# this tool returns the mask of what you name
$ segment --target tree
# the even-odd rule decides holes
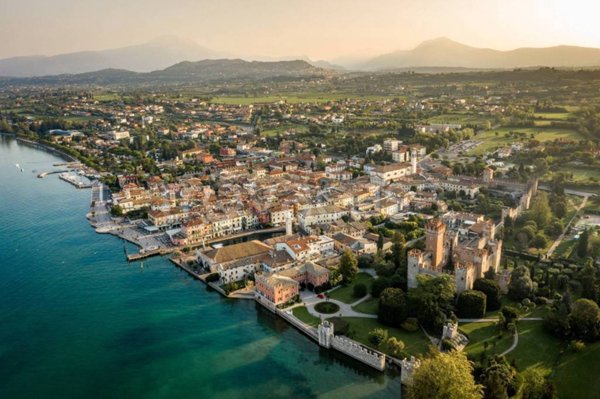
[[[339,271],[342,277],[343,283],[347,284],[352,282],[358,272],[358,262],[354,254],[350,250],[346,250],[341,257],[340,262]]]
[[[454,305],[453,305],[456,289],[454,277],[449,275],[442,275],[434,277],[423,275],[417,275],[418,287],[409,291],[408,300],[410,314],[418,318],[419,322],[425,326],[436,330],[440,330],[447,320],[453,316]]]
[[[392,285],[390,278],[386,277],[379,277],[373,281],[371,288],[371,295],[375,298],[379,298],[380,294],[387,288],[391,287]]]
[[[555,389],[552,383],[546,380],[541,370],[534,368],[529,368],[522,374],[523,380],[521,395],[522,399],[555,399],[557,396]]]
[[[387,345],[389,349],[393,356],[400,356],[403,352],[405,345],[403,341],[398,339],[395,337],[390,337],[387,342]]]
[[[482,386],[476,384],[472,373],[474,368],[463,352],[452,351],[451,352],[443,353],[438,352],[423,360],[419,368],[416,369],[413,374],[412,382],[407,388],[407,399],[481,399],[483,396]]]
[[[589,238],[589,232],[587,228],[580,236],[578,241],[577,248],[577,254],[580,258],[584,258],[586,257],[588,252]]]
[[[479,291],[483,292],[486,296],[486,304],[487,310],[497,310],[501,307],[500,298],[500,287],[498,283],[494,280],[489,279],[476,279],[473,285],[473,289]]]
[[[578,299],[573,305],[572,310],[569,316],[569,320],[573,334],[579,338],[591,341],[597,339],[600,333],[600,309],[596,303],[588,299]]]
[[[378,320],[383,324],[395,327],[399,327],[403,323],[407,316],[406,299],[403,291],[399,288],[385,288],[379,296],[378,315]]]
[[[485,315],[486,309],[486,296],[483,292],[472,290],[465,290],[459,295],[457,305],[457,313],[458,317],[465,318],[481,318]]]
[[[530,276],[529,269],[525,266],[518,266],[512,271],[508,291],[508,296],[515,300],[520,301],[531,296],[533,292],[533,282]]]
[[[383,249],[384,243],[384,237],[382,233],[380,232],[379,232],[377,244],[377,249],[380,253]]]
[[[367,288],[365,284],[360,283],[355,285],[354,284],[353,292],[353,296],[356,298],[360,298],[364,297],[367,293]]]
[[[532,220],[536,222],[538,228],[543,229],[546,227],[547,223],[551,220],[552,214],[549,204],[548,197],[545,192],[538,192],[538,193],[528,213],[528,217]]]
[[[517,371],[507,361],[504,356],[496,355],[491,359],[488,367],[483,372],[481,376],[481,381],[484,386],[485,398],[488,399],[506,399],[513,396],[518,390],[517,381],[516,383]]]
[[[577,279],[581,284],[581,297],[595,301],[599,300],[598,299],[598,289],[596,277],[596,270],[592,264],[591,258],[585,265],[581,271],[577,274]]]
[[[403,259],[404,249],[405,240],[403,235],[399,232],[395,232],[392,241],[393,241],[392,250],[392,260],[396,269],[399,269],[404,263]]]
[[[378,347],[387,340],[388,336],[388,331],[384,329],[380,328],[376,328],[376,329],[371,330],[368,335],[368,339],[370,343],[374,345],[376,347]]]
[[[119,217],[123,216],[124,213],[122,207],[119,205],[115,205],[111,207],[111,211],[110,212],[112,216]]]

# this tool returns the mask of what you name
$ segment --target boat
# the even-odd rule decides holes
[[[17,167],[15,168],[20,169],[20,165],[18,163],[14,165]]]

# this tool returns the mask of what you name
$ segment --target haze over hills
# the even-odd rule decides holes
[[[339,58],[332,61],[323,60],[311,61],[307,56],[295,57],[244,57],[251,60],[269,61],[265,64],[287,61],[301,61],[320,68],[341,71],[345,68],[358,71],[407,70],[416,69],[433,73],[477,69],[507,69],[519,67],[600,67],[600,49],[571,46],[559,46],[544,48],[522,48],[506,51],[472,47],[444,38],[425,41],[412,50],[401,50],[368,59],[350,58]],[[171,36],[166,36],[143,44],[101,51],[85,51],[53,56],[39,56],[17,57],[0,60],[0,77],[35,77],[55,75],[69,75],[101,71],[108,69],[134,72],[142,72],[161,71],[182,62],[195,62],[236,57],[201,46],[194,42]],[[237,71],[234,75],[239,77],[240,68],[252,69],[251,64],[240,64],[241,59],[235,59],[226,66],[236,65]],[[204,63],[201,67],[210,71],[207,79],[213,79],[216,75],[210,63]],[[296,74],[300,71],[294,70],[291,74]],[[231,69],[224,75],[231,74]],[[110,75],[115,76],[114,70]]]
[[[595,67],[600,66],[600,49],[571,46],[559,46],[544,48],[522,48],[506,51],[472,47],[451,40],[447,38],[439,38],[423,42],[412,50],[402,50],[375,57],[361,64],[353,66],[353,68],[363,70],[385,70],[401,68],[422,67],[452,67],[486,69],[495,69],[544,66],[553,67]]]
[[[35,77],[13,78],[6,78],[0,79],[0,83],[9,84],[46,84],[50,85],[59,84],[178,84],[201,82],[217,82],[251,80],[257,81],[264,80],[306,79],[322,77],[334,73],[324,69],[316,67],[303,60],[270,62],[252,61],[246,61],[239,59],[219,59],[191,62],[187,61],[181,62],[164,69],[143,73],[134,72],[122,69],[104,69],[99,71],[76,74],[66,74]]]
[[[228,54],[212,50],[201,46],[192,41],[186,40],[171,36],[164,36],[143,44],[99,51],[86,51],[50,56],[34,56],[9,58],[0,60],[0,76],[23,77],[84,73],[108,69],[123,69],[138,72],[148,72],[162,69],[185,60],[192,61],[223,58],[229,56]]]

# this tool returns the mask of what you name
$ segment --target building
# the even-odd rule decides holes
[[[386,165],[378,165],[370,168],[369,173],[371,183],[379,185],[386,185],[398,180],[405,176],[412,175],[412,164],[405,162],[403,163],[394,163]]]
[[[417,275],[421,274],[436,275],[443,273],[450,273],[454,275],[458,293],[470,289],[477,278],[483,277],[484,273],[490,269],[497,271],[500,263],[502,247],[502,241],[495,238],[495,225],[491,220],[487,220],[481,215],[458,213],[450,213],[441,220],[437,218],[428,221],[426,225],[425,250],[412,249],[408,253],[408,266],[407,279],[409,288],[414,288],[418,286]]]
[[[327,205],[329,206],[314,207],[300,211],[298,214],[298,220],[300,228],[307,232],[312,233],[312,227],[318,224],[333,223],[340,219],[345,215],[349,215],[349,211],[334,205]]]
[[[383,144],[383,149],[387,152],[391,152],[398,151],[399,146],[403,143],[401,140],[391,139],[386,139]]]
[[[271,247],[257,240],[250,241],[216,248],[205,252],[201,251],[197,251],[198,262],[210,271],[219,273],[222,283],[227,283],[242,280],[249,274],[259,271],[262,265],[263,257],[273,251]]]
[[[295,279],[277,274],[273,274],[257,273],[255,280],[255,296],[259,299],[265,300],[276,306],[282,305],[297,297],[299,290],[299,284]]]
[[[106,134],[106,136],[108,139],[116,141],[130,138],[130,134],[129,131],[111,131]]]

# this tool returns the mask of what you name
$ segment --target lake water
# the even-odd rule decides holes
[[[90,200],[90,190],[78,190],[53,175],[38,180],[37,173],[54,169],[51,164],[62,161],[50,154],[18,144],[15,140],[0,136],[0,398],[345,398],[399,398],[400,386],[398,376],[379,373],[341,355],[322,349],[288,324],[255,305],[253,301],[226,300],[174,266],[165,258],[151,258],[141,263],[127,263],[124,258],[122,241],[112,236],[96,234],[85,219]],[[24,173],[15,167],[16,162],[24,168]]]

